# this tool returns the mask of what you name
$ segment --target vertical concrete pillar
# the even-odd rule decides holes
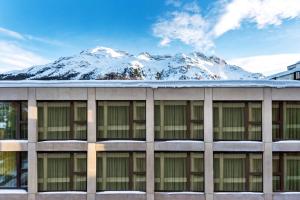
[[[149,88],[147,89],[146,106],[146,192],[147,200],[154,200],[154,183],[155,179],[154,172],[154,98],[153,89]]]
[[[262,107],[262,136],[264,145],[263,162],[263,191],[265,195],[265,200],[272,200],[272,175],[273,177],[272,170],[272,93],[271,88],[264,88],[264,97]]]
[[[37,134],[37,110],[36,93],[36,89],[34,88],[28,88],[28,199],[30,200],[34,200],[36,199],[37,187],[37,154],[36,150]]]
[[[95,200],[96,196],[96,144],[96,93],[95,88],[88,88],[88,103],[87,101],[88,109],[88,119],[87,117],[88,125],[87,137],[88,143],[87,164],[87,200]]]
[[[204,112],[204,142],[205,146],[204,159],[204,169],[205,190],[205,194],[206,200],[213,200],[214,185],[213,174],[213,113],[213,97],[212,88],[205,88]]]

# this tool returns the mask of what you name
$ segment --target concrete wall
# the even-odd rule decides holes
[[[96,200],[179,200],[185,199],[194,200],[242,200],[293,200],[300,199],[300,193],[272,193],[272,151],[300,151],[300,142],[272,142],[271,115],[272,107],[272,100],[300,100],[300,94],[299,89],[295,88],[274,89],[270,88],[179,88],[175,89],[169,88],[160,88],[156,89],[146,88],[0,88],[0,100],[28,100],[28,141],[0,141],[0,151],[28,151],[28,191],[21,194],[17,193],[0,193],[0,199],[19,200],[27,199],[32,200],[75,200],[79,199]],[[205,162],[205,191],[201,193],[174,193],[154,192],[154,151],[195,151],[204,152]],[[88,137],[87,141],[66,142],[56,141],[37,142],[37,104],[38,100],[85,100],[88,104]],[[96,192],[96,155],[97,151],[146,151],[146,160],[147,164],[146,177],[147,181],[145,193],[106,193]],[[264,193],[214,193],[213,174],[213,151],[238,151],[263,152]],[[86,192],[37,193],[37,151],[87,151],[88,160],[87,184],[88,188]],[[146,141],[127,142],[111,141],[96,142],[96,100],[146,100]],[[213,101],[224,101],[222,100],[238,101],[247,100],[262,101],[263,109],[263,142],[213,142],[213,118],[212,113]],[[204,141],[154,141],[154,100],[204,100]]]

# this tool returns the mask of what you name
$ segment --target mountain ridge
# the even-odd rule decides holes
[[[147,52],[143,52],[135,55],[121,50],[116,50],[111,48],[98,46],[98,47],[81,51],[80,53],[72,56],[61,57],[49,64],[33,66],[26,69],[8,72],[0,74],[0,80],[230,80],[242,80],[261,79],[265,77],[262,74],[249,72],[237,66],[228,64],[225,60],[215,56],[207,56],[200,52],[193,52],[188,54],[180,53],[172,55],[154,55]]]

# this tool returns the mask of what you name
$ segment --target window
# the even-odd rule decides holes
[[[283,140],[300,140],[300,102],[273,102],[272,113],[272,118],[273,124],[272,128],[273,132],[273,139],[274,141]]]
[[[155,101],[155,140],[177,140],[186,139],[199,140],[203,140],[203,101]]]
[[[27,102],[2,102],[4,101],[0,102],[0,139],[4,140],[7,139],[27,139],[27,112],[28,114],[27,107]]]
[[[262,192],[263,173],[262,172],[263,168],[262,161],[262,153],[214,153],[214,186],[216,192]]]
[[[300,190],[300,153],[290,152],[292,153],[273,153],[273,191],[276,192],[294,192],[292,191],[299,192]]]
[[[130,190],[137,191],[146,191],[146,167],[145,152],[102,152],[97,154],[97,191],[126,191]]]
[[[0,152],[0,189],[17,189],[15,188],[27,189],[27,152]]]
[[[204,191],[204,166],[203,153],[189,152],[160,152],[155,154],[155,191],[192,191],[199,192]]]
[[[70,140],[74,139],[81,140],[86,140],[87,134],[87,106],[86,102],[70,101],[71,102],[65,101],[60,102],[38,102],[38,137],[40,141],[45,140]]]
[[[214,102],[213,107],[213,113],[214,135],[214,140],[229,140],[233,141],[250,140],[261,141],[262,135],[262,108],[260,102]]]
[[[86,153],[72,152],[53,152],[49,153],[38,153],[38,191],[86,191],[87,177],[87,164]]]
[[[98,101],[97,120],[97,124],[98,140],[112,140],[123,139],[145,140],[146,136],[146,114],[145,101]]]

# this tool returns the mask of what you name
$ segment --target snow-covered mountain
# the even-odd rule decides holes
[[[51,63],[44,65],[35,66],[22,70],[8,72],[0,75],[0,80],[22,80],[26,79],[35,80],[87,80],[91,79],[104,80],[127,80],[131,79],[136,80],[207,80],[230,79],[258,79],[263,78],[262,74],[248,72],[237,66],[227,64],[224,60],[214,56],[208,57],[201,53],[195,52],[188,54],[162,55],[152,55],[148,53],[141,53],[137,55],[133,55],[124,51],[116,50],[105,47],[95,47],[97,48],[82,51],[77,55],[66,57],[62,57]]]

